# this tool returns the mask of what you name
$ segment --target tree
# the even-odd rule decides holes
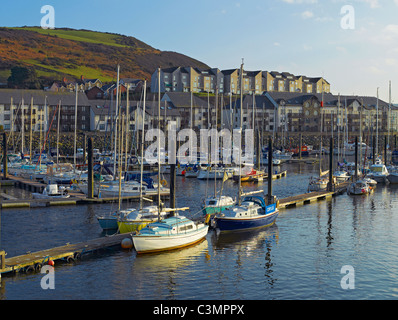
[[[8,87],[12,88],[31,89],[39,89],[41,86],[35,70],[30,68],[16,66],[11,68],[11,75],[8,79]]]

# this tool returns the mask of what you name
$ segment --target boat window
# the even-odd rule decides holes
[[[194,228],[193,227],[190,223],[190,225],[183,226],[179,228],[179,231],[186,231]]]
[[[209,205],[215,205],[218,203],[214,200],[210,200],[209,203]]]

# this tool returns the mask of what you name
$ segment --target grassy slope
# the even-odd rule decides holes
[[[101,44],[122,47],[127,47],[129,46],[117,43],[117,39],[121,36],[115,35],[117,34],[104,33],[86,30],[60,29],[43,29],[39,27],[17,27],[9,29],[33,31],[41,34],[46,35],[56,36],[60,38],[75,41],[79,41],[84,42]]]
[[[0,59],[3,63],[0,67],[0,82],[6,82],[11,66],[16,65],[32,66],[36,69],[38,76],[61,80],[64,76],[69,79],[78,78],[83,75],[87,78],[99,78],[104,82],[115,80],[116,74],[116,65],[120,63],[122,72],[121,77],[142,78],[149,78],[156,67],[160,65],[165,67],[183,65],[190,65],[200,67],[208,67],[204,64],[181,54],[170,52],[162,52],[151,47],[138,39],[121,35],[84,30],[62,29],[47,30],[37,27],[20,27],[16,28],[0,28]]]

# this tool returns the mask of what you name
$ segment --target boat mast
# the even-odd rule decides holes
[[[238,205],[241,205],[241,157],[242,137],[243,117],[243,107],[242,109],[243,101],[243,66],[244,62],[242,57],[242,61],[240,71],[240,129],[239,127],[240,135],[240,144],[238,160],[239,164],[239,174],[238,199]]]
[[[22,103],[21,108],[22,112],[21,119],[22,120],[21,131],[22,138],[21,145],[21,151],[23,156],[24,154],[24,141],[25,137],[24,118],[24,100],[22,97]]]
[[[11,141],[13,148],[13,152],[15,153],[14,135],[13,133],[14,131],[14,120],[13,103],[13,97],[11,97],[10,112],[11,124],[10,131]]]
[[[143,101],[143,105],[142,124],[141,151],[141,155],[140,182],[140,210],[142,210],[143,204],[142,183],[143,185],[143,163],[144,155],[143,157],[144,151],[144,142],[145,118],[145,111],[146,91],[146,80],[144,80],[144,86]],[[136,118],[136,123],[137,121],[137,116]],[[138,117],[138,112],[137,115]]]
[[[218,144],[215,140],[214,147],[214,196],[216,199],[217,192],[216,190],[217,186],[217,182],[216,178],[217,174],[216,167],[217,163],[216,159],[218,158],[217,155],[218,151],[217,148],[217,144]],[[216,129],[215,133],[218,141],[218,123],[217,119],[218,115],[218,88],[216,87],[215,106],[215,131]]]
[[[78,95],[78,85],[76,82],[75,87],[75,117],[74,134],[74,171],[76,171],[76,148],[77,130],[77,113]]]
[[[31,98],[30,115],[30,148],[29,146],[30,154],[30,161],[32,161],[32,131],[33,121],[32,117],[33,113],[33,95]]]
[[[60,116],[61,104],[61,100],[59,100],[58,112],[57,125],[57,166],[59,163],[59,140],[60,124]]]
[[[322,151],[323,133],[323,106],[324,102],[323,93],[323,84],[322,86],[322,95],[320,111],[321,118],[320,131],[320,150],[319,163],[320,161],[319,170],[319,175],[321,178],[322,172]]]
[[[379,97],[379,87],[377,87],[377,95],[376,112],[376,154],[375,152],[376,156],[377,158],[378,156],[378,113]]]
[[[157,149],[158,157],[158,221],[160,221],[161,205],[160,189],[161,185],[160,165],[160,133],[161,135],[160,128],[160,96],[161,98],[160,89],[160,74],[161,70],[159,66],[158,71],[158,138],[157,136],[158,142],[158,151]]]
[[[130,85],[128,82],[127,87],[126,106],[126,114],[125,133],[125,154],[126,152],[125,159],[125,171],[128,171],[128,161],[127,152],[129,145],[128,146],[129,134],[130,120],[129,101],[129,93]]]
[[[117,79],[116,98],[115,112],[114,131],[114,166],[113,170],[114,180],[116,180],[116,166],[117,146],[117,128],[119,103],[119,76],[120,66],[118,63],[117,70]]]

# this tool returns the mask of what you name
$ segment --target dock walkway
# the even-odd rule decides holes
[[[86,195],[78,191],[69,192],[70,197],[63,199],[18,199],[4,193],[0,193],[0,204],[1,208],[35,207],[46,206],[75,205],[93,203],[101,203],[114,202],[118,201],[118,197],[105,197],[88,199]],[[18,187],[34,192],[41,193],[46,186],[45,184],[37,181],[10,175],[8,180],[1,180],[4,181],[9,181]],[[128,200],[135,201],[139,201],[139,194],[134,196],[125,196],[121,197],[122,202]],[[170,192],[161,192],[161,197],[166,198],[170,196]],[[145,198],[153,198],[157,196],[157,194],[145,194]]]
[[[4,268],[2,268],[0,263],[0,273],[23,272],[39,271],[42,266],[48,263],[49,260],[63,260],[70,263],[80,259],[85,254],[91,253],[97,250],[119,245],[123,239],[132,237],[132,233],[126,233],[122,234],[114,234],[116,235],[102,237],[84,242],[73,244],[69,244],[45,250],[31,253],[29,252],[23,255],[17,256],[10,258],[5,258]]]

